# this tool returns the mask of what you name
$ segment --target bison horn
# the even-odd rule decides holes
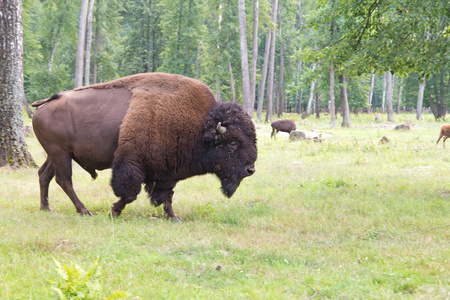
[[[222,127],[221,124],[221,122],[219,122],[216,128],[217,133],[222,134],[224,134],[226,131],[226,127]]]

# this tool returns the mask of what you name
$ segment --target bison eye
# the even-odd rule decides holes
[[[236,151],[238,147],[237,143],[233,141],[228,144],[227,145],[227,149],[229,153],[232,153]]]

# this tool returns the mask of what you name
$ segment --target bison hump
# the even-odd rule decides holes
[[[38,107],[46,103],[51,101],[56,100],[62,97],[62,95],[58,93],[53,95],[49,98],[41,100],[36,101],[31,104],[32,107]]]

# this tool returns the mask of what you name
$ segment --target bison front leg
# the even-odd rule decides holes
[[[165,217],[175,222],[180,222],[184,221],[180,216],[175,213],[172,207],[173,188],[175,186],[168,188],[158,188],[158,185],[147,185],[146,187],[147,191],[151,197],[151,201],[153,205],[158,206],[164,204]]]
[[[143,181],[144,177],[143,172],[133,164],[129,164],[121,162],[115,162],[113,165],[113,170],[111,182],[111,185],[116,196],[121,198],[119,201],[115,202],[111,208],[111,212],[112,216],[119,216],[126,205],[134,201],[139,193],[141,189],[141,185]]]

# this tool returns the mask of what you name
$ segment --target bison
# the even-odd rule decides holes
[[[445,149],[445,143],[446,139],[450,137],[450,124],[445,124],[441,126],[440,133],[439,137],[436,143],[436,148],[441,138],[444,137],[443,140],[443,146]]]
[[[72,201],[78,213],[85,215],[92,215],[75,193],[72,183],[72,159],[76,162],[95,179],[97,175],[96,170],[112,168],[111,187],[120,200],[111,205],[112,216],[119,216],[126,205],[134,201],[139,193],[143,183],[153,205],[164,205],[165,215],[175,221],[182,220],[172,209],[173,190],[178,181],[197,175],[212,173],[217,175],[221,182],[222,192],[230,198],[238,187],[242,179],[254,173],[257,154],[255,127],[250,117],[238,104],[218,102],[209,87],[199,81],[179,75],[160,73],[146,73],[133,75],[108,82],[61,92],[32,104],[36,108],[32,121],[34,132],[47,154],[47,159],[39,170],[41,209],[51,211],[48,200],[49,182],[56,176],[56,181]]]
[[[274,135],[276,139],[276,136],[277,132],[280,131],[289,133],[292,131],[296,130],[296,125],[294,120],[276,120],[271,123],[272,130],[271,137],[271,139]]]

